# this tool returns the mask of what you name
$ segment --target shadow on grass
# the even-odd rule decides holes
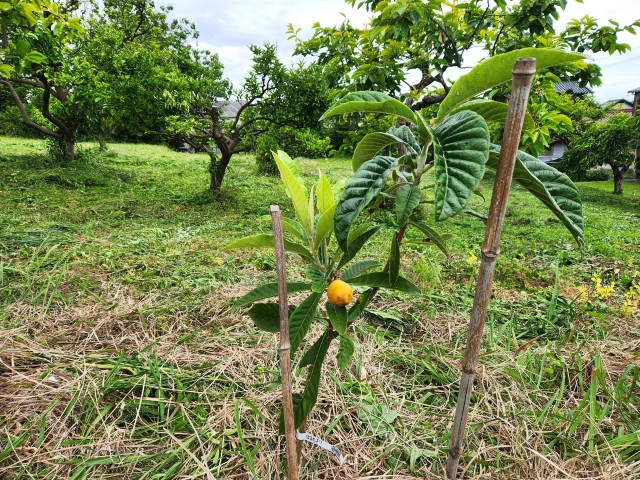
[[[633,196],[633,190],[640,189],[640,184],[625,182],[623,186],[623,195],[618,195],[613,193],[613,182],[589,182],[587,183],[579,183],[578,186],[582,199],[583,205],[590,204],[596,206],[609,208],[626,212],[631,212],[640,213],[640,196]]]

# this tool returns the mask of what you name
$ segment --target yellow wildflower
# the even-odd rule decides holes
[[[466,262],[471,265],[475,264],[477,261],[477,257],[473,252],[469,252],[469,256],[467,257]]]

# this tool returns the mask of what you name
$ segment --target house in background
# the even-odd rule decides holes
[[[604,107],[608,109],[607,116],[606,114],[605,119],[608,119],[610,116],[622,113],[626,114],[629,116],[633,116],[633,102],[625,99],[613,99],[615,100],[610,100],[604,103]]]
[[[574,100],[587,94],[593,93],[593,90],[586,86],[582,88],[577,81],[562,81],[555,84],[554,87],[556,93],[565,93],[571,95]]]
[[[640,108],[640,87],[628,91],[630,92],[627,93],[632,93],[634,96],[633,104],[632,109],[633,107],[632,113],[633,115],[637,114],[638,108]]]
[[[242,105],[241,101],[235,100],[223,100],[215,103],[215,106],[219,108],[221,112],[221,118],[229,120],[230,119],[235,119],[236,116]]]
[[[560,139],[556,139],[550,143],[549,147],[542,155],[538,156],[538,159],[549,165],[552,165],[558,162],[562,157],[564,153],[568,148],[568,145],[564,141]]]
[[[537,158],[550,166],[558,162],[568,148],[568,146],[564,140],[560,139],[556,139],[551,141],[548,149],[541,155]],[[556,93],[565,93],[572,96],[574,100],[588,94],[593,93],[593,90],[588,87],[581,87],[577,81],[562,81],[555,84],[554,86]]]

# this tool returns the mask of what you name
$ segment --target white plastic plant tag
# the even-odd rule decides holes
[[[311,443],[316,445],[334,454],[338,459],[341,466],[344,461],[344,457],[338,448],[331,444],[317,437],[311,435],[307,433],[303,433],[297,432],[297,439]]]

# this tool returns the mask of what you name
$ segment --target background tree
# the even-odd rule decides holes
[[[250,151],[254,149],[258,138],[274,127],[295,126],[299,128],[318,126],[318,120],[329,103],[326,85],[314,66],[286,68],[277,57],[275,45],[269,44],[262,46],[250,46],[253,56],[252,70],[242,86],[233,96],[238,99],[239,107],[232,117],[225,116],[225,106],[230,95],[222,99],[215,96],[206,84],[190,85],[180,98],[167,98],[170,105],[183,108],[182,114],[174,116],[169,131],[170,135],[181,138],[196,150],[208,152],[211,158],[210,171],[210,191],[216,191],[220,189],[228,166],[234,154]]]
[[[549,104],[548,108],[561,114],[567,117],[571,120],[571,128],[564,132],[556,134],[556,138],[562,141],[571,149],[574,141],[578,140],[584,136],[591,125],[604,119],[609,109],[599,104],[592,95],[576,98],[564,93],[560,94],[556,94],[548,98]],[[589,179],[590,175],[588,172],[591,167],[584,162],[577,161],[569,155],[564,155],[554,167],[565,173],[574,181],[585,180]]]
[[[198,35],[193,24],[183,20],[168,21],[169,7],[156,8],[153,2],[142,0],[107,0],[103,2],[68,2],[63,10],[54,3],[36,2],[29,8],[29,2],[17,2],[3,13],[3,40],[5,56],[0,82],[10,91],[26,125],[59,141],[64,159],[73,160],[76,135],[80,132],[95,135],[103,149],[107,137],[120,127],[130,138],[140,138],[151,133],[157,135],[166,130],[165,118],[174,111],[167,110],[163,95],[183,88],[190,83],[208,82],[210,92],[221,95],[229,90],[229,82],[222,79],[222,66],[216,56],[190,47],[190,41]],[[29,104],[38,106],[51,127],[33,118],[29,113]],[[78,18],[69,18],[69,12],[82,13],[83,25]]]
[[[0,84],[7,88],[20,113],[24,124],[60,142],[63,148],[63,153],[66,158],[73,159],[76,133],[79,125],[78,119],[73,112],[57,108],[72,97],[72,86],[67,80],[69,73],[65,66],[65,62],[72,49],[73,44],[81,38],[84,32],[79,19],[68,16],[68,11],[74,9],[78,6],[76,2],[70,2],[67,8],[61,8],[55,3],[35,0],[25,1],[12,0],[4,3],[0,13],[0,19],[2,26],[2,43],[3,63],[0,67]],[[38,123],[31,117],[26,106],[28,97],[38,95],[38,104],[43,116],[50,124]],[[18,86],[25,86],[22,90],[23,96]]]
[[[625,174],[637,159],[637,150],[640,146],[640,116],[630,117],[624,113],[611,116],[608,120],[593,122],[582,134],[575,137],[569,149],[563,157],[563,162],[577,165],[584,170],[603,165],[610,165],[614,178],[614,193],[623,194],[622,182]]]
[[[154,9],[153,4],[145,1],[117,0],[107,0],[103,9],[96,9],[88,22],[87,39],[77,60],[84,66],[85,75],[80,87],[86,90],[86,94],[79,96],[83,101],[81,108],[86,119],[82,129],[96,138],[103,150],[106,139],[118,129],[120,138],[131,140],[151,140],[166,130],[166,117],[176,112],[169,109],[162,97],[172,95],[191,84],[206,84],[214,96],[226,95],[230,88],[230,83],[222,77],[223,68],[217,56],[192,48],[190,42],[199,36],[194,25],[186,20],[167,21],[167,14],[172,7]]]

